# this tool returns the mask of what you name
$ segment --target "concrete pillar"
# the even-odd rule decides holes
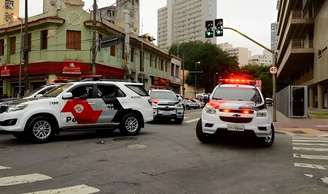
[[[318,84],[317,87],[317,93],[318,105],[318,109],[323,109],[323,94],[324,96],[323,92],[323,88],[321,84]]]
[[[314,88],[310,87],[309,88],[309,108],[313,108],[314,106],[314,90],[313,92]]]

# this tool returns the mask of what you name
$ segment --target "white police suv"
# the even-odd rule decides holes
[[[0,130],[11,132],[15,136],[19,138],[28,138],[37,142],[47,142],[62,130],[73,128],[119,128],[124,135],[137,135],[144,126],[144,123],[153,120],[152,108],[149,96],[141,84],[125,82],[105,81],[82,81],[63,84],[51,90],[40,98],[30,99],[24,99],[7,104],[7,106],[2,106],[0,110]]]
[[[202,115],[196,127],[196,134],[199,140],[204,143],[209,143],[213,140],[215,135],[222,133],[245,133],[254,135],[259,138],[259,139],[264,146],[270,146],[273,144],[275,135],[271,117],[268,112],[265,101],[261,92],[255,85],[255,81],[234,79],[225,79],[220,81],[221,83],[216,87],[210,97],[209,101],[202,111]]]

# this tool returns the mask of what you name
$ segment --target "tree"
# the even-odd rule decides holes
[[[254,79],[261,80],[262,82],[262,92],[265,97],[271,97],[272,95],[272,76],[269,72],[269,66],[257,65],[248,65],[241,68],[240,72],[243,73],[251,75],[253,78]]]
[[[209,43],[205,43],[198,41],[194,42],[190,42],[184,43],[177,45],[172,45],[169,52],[180,57],[184,59],[185,69],[190,71],[189,72],[186,82],[189,85],[194,85],[196,76],[197,76],[197,88],[204,88],[206,92],[212,92],[213,88],[217,83],[217,78],[229,74],[230,72],[238,70],[236,58],[230,56],[225,52],[220,49],[217,45]],[[200,64],[196,64],[196,62],[200,62]],[[201,72],[203,73],[196,73]]]

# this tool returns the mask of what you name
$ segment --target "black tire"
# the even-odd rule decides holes
[[[184,117],[180,118],[175,118],[174,123],[177,124],[182,124],[184,120]]]
[[[48,142],[52,139],[54,135],[57,130],[57,128],[53,120],[48,117],[44,116],[39,116],[32,118],[27,124],[27,128],[25,129],[25,133],[28,138],[34,142],[39,143],[44,143]]]
[[[260,138],[260,142],[263,147],[271,147],[273,145],[275,137],[275,132],[273,124],[271,124],[271,130],[272,128],[271,133],[271,135],[265,138]]]
[[[130,136],[134,136],[139,134],[141,129],[141,122],[137,115],[136,115],[133,113],[128,113],[124,115],[120,124],[120,132],[124,135]]]
[[[24,132],[21,132],[17,133],[13,133],[12,135],[19,140],[26,140],[27,137],[25,133]]]
[[[203,132],[202,127],[202,122],[203,121],[199,120],[196,127],[196,135],[199,141],[200,141],[205,144],[212,143],[214,140],[214,135],[207,134]]]

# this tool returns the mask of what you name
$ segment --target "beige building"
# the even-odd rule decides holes
[[[291,85],[303,85],[308,86],[308,105],[311,110],[320,111],[328,108],[328,30],[327,26],[328,22],[328,1],[322,0],[280,0],[278,3],[278,19],[277,17],[278,27],[277,31],[278,37],[278,43],[277,47],[278,51],[278,80],[281,88]]]
[[[13,19],[12,15],[13,16],[14,15],[18,16],[19,14],[19,0],[0,0],[0,26],[5,24],[7,23],[11,23]]]
[[[205,38],[205,20],[212,20],[216,19],[217,15],[217,0],[167,0],[167,6],[162,8],[158,10],[158,44],[161,48],[165,49],[169,49],[170,46],[175,43],[179,43],[191,41],[197,41],[197,40],[205,42],[208,41],[216,44],[216,38],[208,39]]]
[[[256,65],[271,66],[273,63],[273,58],[272,53],[265,50],[264,50],[262,55],[253,55],[249,61],[249,64]]]
[[[248,48],[240,47],[233,47],[233,45],[228,43],[223,43],[218,45],[221,49],[229,54],[229,56],[236,57],[239,65],[241,67],[249,64],[249,61],[251,57],[251,52]]]

